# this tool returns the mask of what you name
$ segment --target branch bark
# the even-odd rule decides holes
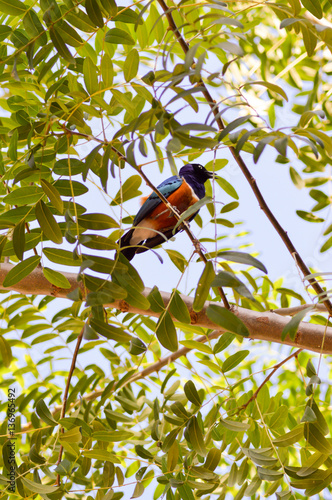
[[[259,205],[279,235],[295,261],[296,264],[303,274],[304,279],[311,273],[286,232],[280,224],[270,209],[257,185],[256,181],[240,155],[236,151],[234,147],[229,146],[229,150],[237,163],[250,186],[257,200]],[[164,0],[157,0],[165,14],[168,21],[169,27],[173,32],[184,53],[187,54],[189,50],[189,46],[182,36],[172,16],[172,11],[176,8],[169,8]],[[202,93],[214,116],[220,130],[224,130],[225,126],[220,116],[218,107],[212,97],[204,82],[201,80],[198,85],[203,87]],[[319,297],[323,297],[324,291],[315,279],[307,279]],[[326,298],[322,302],[332,317],[332,303]]]
[[[325,354],[332,354],[332,328],[304,322],[301,323],[294,340],[287,338],[281,341],[283,329],[289,321],[290,317],[285,317],[272,311],[260,312],[239,307],[233,307],[231,311],[240,318],[249,330],[251,339],[267,341],[284,344]],[[84,293],[82,282],[78,283],[76,274],[62,273],[69,281],[71,289],[64,289],[58,288],[48,282],[39,268],[35,269],[29,276],[11,287],[3,287],[3,282],[6,276],[13,266],[9,264],[1,264],[0,273],[0,290],[12,290],[27,295],[48,295],[65,298],[69,292],[80,287]],[[192,310],[193,301],[192,297],[181,295],[190,313],[191,324],[219,331],[217,337],[224,331],[207,317],[206,311],[209,304],[207,301],[204,308],[198,313]],[[150,310],[143,310],[131,305],[124,300],[119,300],[106,305],[124,312],[129,312],[158,318],[160,314]],[[172,294],[166,292],[160,292],[166,307]],[[143,294],[146,298],[151,290],[150,288],[145,288]]]

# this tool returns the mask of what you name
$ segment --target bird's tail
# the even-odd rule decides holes
[[[118,242],[120,249],[121,252],[129,261],[132,260],[135,255],[137,251],[137,246],[131,246],[130,241],[133,233],[133,229],[131,229],[124,234]]]

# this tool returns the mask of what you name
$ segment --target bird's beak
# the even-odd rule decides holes
[[[208,178],[210,179],[214,179],[212,178],[217,179],[220,177],[218,175],[213,172],[208,171]]]

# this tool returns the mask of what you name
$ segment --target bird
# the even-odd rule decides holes
[[[179,225],[173,232],[178,220],[161,200],[155,192],[146,197],[142,198],[142,205],[134,219],[132,228],[124,234],[118,242],[120,247],[120,252],[130,261],[136,254],[144,252],[159,245],[169,239],[176,233],[182,230]],[[163,181],[157,188],[176,209],[180,215],[194,204],[205,196],[205,182],[209,179],[216,177],[213,173],[208,171],[204,166],[196,163],[190,163],[185,165],[180,169],[179,174],[171,177]],[[194,219],[199,210],[198,210],[186,220],[189,222]]]

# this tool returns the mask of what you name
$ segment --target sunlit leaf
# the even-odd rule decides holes
[[[4,280],[3,285],[5,287],[10,287],[19,282],[30,274],[36,267],[40,261],[40,256],[32,256],[22,261],[9,271]]]

